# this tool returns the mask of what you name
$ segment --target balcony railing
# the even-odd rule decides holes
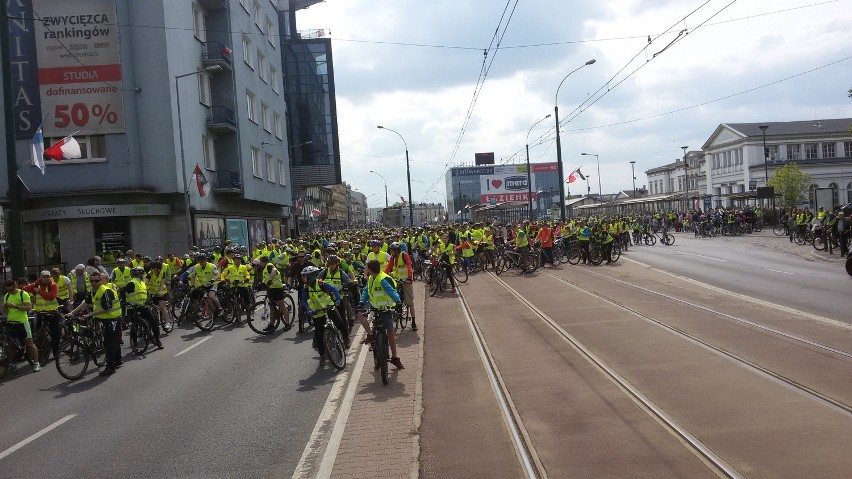
[[[206,67],[217,65],[223,69],[232,70],[233,53],[231,49],[220,41],[210,41],[202,43],[202,64]]]
[[[240,180],[240,176],[237,171],[229,170],[217,170],[213,190],[220,193],[240,193],[242,190],[242,184]]]
[[[207,124],[208,128],[215,131],[226,132],[228,131],[235,132],[237,128],[236,118],[233,110],[224,106],[213,106],[208,109]]]

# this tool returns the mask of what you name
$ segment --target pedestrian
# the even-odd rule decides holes
[[[848,253],[849,241],[849,230],[850,232],[848,221],[843,211],[839,211],[836,226],[836,231],[839,243],[841,257],[845,257]]]

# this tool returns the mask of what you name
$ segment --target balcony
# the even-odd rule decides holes
[[[213,192],[224,193],[242,193],[242,186],[239,173],[232,170],[218,170],[216,172],[215,181],[213,187]]]
[[[229,5],[228,4],[228,0],[197,0],[200,6],[207,10],[214,10],[227,9]]]
[[[205,67],[218,66],[223,70],[232,70],[233,53],[231,49],[221,42],[217,41],[210,41],[202,43],[202,65]]]
[[[207,119],[207,126],[211,131],[222,132],[236,132],[237,128],[237,125],[234,111],[227,107],[223,106],[213,106],[209,108]]]

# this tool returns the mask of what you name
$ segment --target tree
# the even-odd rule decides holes
[[[774,187],[775,191],[781,193],[783,204],[789,207],[795,207],[797,201],[805,199],[810,185],[812,181],[811,175],[802,172],[798,164],[791,162],[778,169],[768,181],[768,185]]]

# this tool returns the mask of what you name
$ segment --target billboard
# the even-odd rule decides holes
[[[35,21],[33,27],[41,112],[48,117],[43,129],[45,137],[60,137],[72,134],[93,135],[124,133],[125,127],[117,14],[115,0],[32,0],[33,15],[42,21]],[[35,128],[42,119],[37,119]]]
[[[475,153],[475,165],[493,165],[495,156],[493,152],[489,152],[487,153]]]
[[[532,185],[529,185],[526,172],[520,173],[512,170],[508,173],[480,176],[481,204],[490,204],[494,202],[519,201],[529,201],[529,191],[532,190],[533,200],[537,199],[535,183],[535,177],[531,177]]]

